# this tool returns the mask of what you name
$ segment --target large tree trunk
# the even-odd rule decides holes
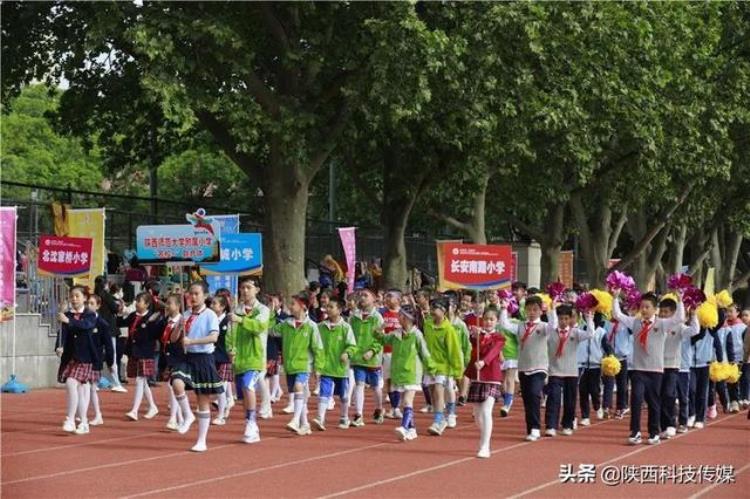
[[[386,289],[393,288],[404,289],[408,278],[407,257],[404,237],[409,214],[405,212],[397,206],[391,206],[390,209],[384,206],[384,211],[392,213],[388,221],[384,228],[384,242],[385,250],[383,270],[384,285]]]
[[[541,284],[544,285],[558,280],[560,276],[559,267],[559,257],[563,242],[565,205],[559,204],[550,207],[544,222],[544,231],[545,237],[539,241],[541,248]]]
[[[272,166],[265,171],[264,193],[265,229],[263,241],[264,247],[264,284],[269,292],[280,293],[285,296],[291,296],[305,288],[304,264],[305,250],[306,217],[308,202],[308,181],[300,174],[291,176],[288,169],[276,168]]]
[[[576,192],[571,195],[570,204],[574,220],[579,231],[581,253],[585,263],[590,287],[600,287],[604,285],[607,271],[610,245],[610,238],[612,213],[609,207],[604,206],[599,209],[590,221],[583,203],[583,192]]]
[[[430,212],[432,216],[440,220],[464,233],[474,244],[486,244],[487,240],[485,227],[486,225],[486,195],[491,173],[484,173],[481,181],[480,188],[474,196],[471,219],[466,222],[461,221],[445,213],[441,213],[434,210]]]

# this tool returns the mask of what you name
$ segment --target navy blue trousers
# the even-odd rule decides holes
[[[695,422],[705,422],[707,407],[709,384],[708,367],[695,367],[691,369],[689,384],[690,384],[689,403],[690,407],[689,416],[695,416]]]
[[[662,378],[660,395],[661,401],[660,429],[663,431],[669,426],[675,427],[675,407],[677,395],[677,383],[679,370],[676,368],[665,368]]]
[[[546,373],[542,372],[535,373],[530,375],[519,371],[519,378],[525,413],[527,435],[534,429],[540,430],[541,424],[541,400],[544,388],[544,382],[546,377]]]
[[[596,412],[601,407],[600,400],[600,390],[601,368],[596,368],[584,368],[580,370],[579,385],[579,393],[581,413],[581,418],[590,418],[590,404]]]
[[[662,377],[662,373],[643,371],[631,371],[632,375],[631,386],[631,418],[630,425],[631,435],[634,435],[640,431],[641,423],[641,409],[644,399],[648,408],[648,425],[649,437],[653,437],[659,434],[660,422],[660,398]]]
[[[576,400],[578,388],[578,378],[574,376],[570,377],[550,376],[547,385],[548,396],[546,404],[545,417],[545,425],[547,429],[553,429],[558,430],[560,421],[560,411],[561,401],[563,406],[562,429],[572,429],[575,416]]]

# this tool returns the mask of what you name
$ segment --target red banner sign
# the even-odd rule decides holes
[[[41,235],[40,239],[38,261],[39,275],[66,277],[81,277],[89,274],[91,268],[92,246],[92,238],[65,237],[46,235]]]
[[[473,289],[497,289],[509,286],[512,278],[512,251],[510,245],[481,245],[454,243],[445,243],[437,246],[442,253],[437,260],[442,261],[439,286],[444,289],[468,288]]]

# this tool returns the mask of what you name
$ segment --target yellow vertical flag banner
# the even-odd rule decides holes
[[[436,240],[437,260],[437,264],[438,276],[437,289],[440,293],[446,291],[451,288],[445,283],[444,268],[445,255],[444,252],[444,245],[448,243],[461,243],[463,240]]]
[[[68,235],[72,237],[87,237],[92,239],[92,249],[91,272],[89,276],[75,279],[75,283],[93,288],[93,282],[96,276],[104,274],[105,256],[105,208],[95,208],[93,209],[72,209],[67,211]]]
[[[703,291],[706,296],[710,296],[715,294],[715,267],[710,267],[707,272]]]

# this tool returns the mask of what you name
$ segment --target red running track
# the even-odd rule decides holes
[[[425,435],[429,417],[417,415],[418,441],[398,443],[393,432],[396,421],[345,430],[334,428],[339,408],[329,413],[329,431],[302,438],[283,430],[289,416],[277,412],[275,419],[260,422],[263,441],[250,446],[239,442],[243,427],[241,407],[236,406],[226,427],[210,427],[208,452],[201,454],[188,452],[195,438],[195,427],[185,436],[164,430],[166,405],[154,420],[126,421],[123,414],[129,409],[132,394],[101,393],[105,424],[85,436],[68,435],[61,431],[65,400],[63,389],[36,390],[26,395],[1,395],[2,497],[184,497],[186,493],[209,497],[376,497],[566,497],[570,496],[651,497],[741,497],[750,484],[750,424],[745,413],[721,416],[702,430],[694,430],[656,446],[627,446],[627,421],[594,421],[591,427],[579,429],[573,437],[545,438],[535,443],[524,442],[523,408],[519,404],[508,419],[496,418],[491,459],[475,459],[478,432],[471,419],[471,407],[459,408],[459,426],[438,438]],[[714,484],[699,473],[694,483],[676,484],[667,477],[662,484],[629,483],[612,486],[603,484],[599,473],[606,465],[621,470],[628,466],[733,465],[736,484]],[[560,465],[571,464],[575,473],[581,463],[597,466],[596,483],[560,483]],[[165,396],[163,387],[154,395],[163,403]]]

